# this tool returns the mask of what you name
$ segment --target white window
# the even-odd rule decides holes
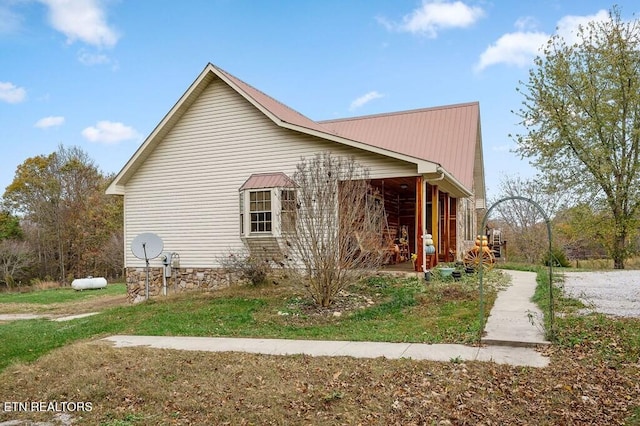
[[[295,190],[287,189],[282,189],[280,192],[281,216],[280,214],[281,222],[281,227],[282,233],[291,232],[295,230],[296,217],[297,213],[296,194]]]
[[[274,173],[272,174],[255,174],[250,176],[240,189],[239,200],[240,236],[245,237],[268,235],[279,236],[286,232],[294,224],[296,211],[296,195],[293,182],[283,173]]]
[[[474,204],[473,200],[469,198],[465,198],[463,201],[463,213],[464,235],[464,240],[470,241],[475,239],[475,229],[474,222],[475,218],[474,209]]]
[[[264,190],[262,191],[250,191],[250,201],[249,205],[250,217],[250,233],[271,233],[272,229],[271,190]]]
[[[240,211],[239,216],[240,214],[240,235],[244,235],[244,207],[245,203],[244,202],[244,198],[245,194],[241,191],[239,195],[239,199]]]

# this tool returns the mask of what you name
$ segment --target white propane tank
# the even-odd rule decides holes
[[[102,277],[93,278],[95,277],[86,277],[88,278],[74,279],[71,285],[74,290],[96,289],[105,288],[107,285],[107,280]]]

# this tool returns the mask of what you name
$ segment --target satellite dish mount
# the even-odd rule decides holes
[[[132,252],[137,258],[145,260],[146,273],[145,286],[145,300],[149,300],[149,261],[159,256],[164,248],[162,239],[154,233],[144,233],[139,235],[132,241],[131,248]]]

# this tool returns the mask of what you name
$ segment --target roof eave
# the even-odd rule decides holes
[[[111,183],[107,188],[105,192],[108,195],[125,195],[125,189],[124,185],[114,184],[116,183]]]
[[[417,173],[425,173],[434,170],[440,165],[438,164],[407,155],[399,153],[349,139],[329,133],[322,132],[312,129],[286,122],[278,119],[276,122],[279,126],[302,133],[328,140],[348,146],[399,160],[415,164],[417,167]]]
[[[375,153],[396,159],[416,164],[419,168],[418,173],[423,173],[420,169],[421,165],[427,164],[426,169],[430,170],[439,165],[410,156],[370,145],[332,134],[296,124],[283,120],[247,93],[223,72],[219,72],[217,68],[212,65],[212,71],[220,78],[276,124],[280,127],[328,140],[370,152]]]
[[[481,127],[480,121],[478,121],[478,126],[475,151],[476,150],[474,162],[474,167],[478,167],[478,176],[476,176],[474,171],[474,188],[476,195],[476,208],[481,209],[486,209],[486,189],[485,172],[483,154],[483,149]]]
[[[428,183],[438,186],[441,190],[459,198],[470,197],[473,195],[473,191],[467,188],[451,174],[439,166],[436,171],[432,173],[425,173],[425,177]]]

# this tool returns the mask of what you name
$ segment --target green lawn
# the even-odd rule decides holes
[[[218,336],[369,341],[448,343],[469,343],[477,341],[480,331],[478,294],[475,283],[471,277],[462,282],[431,283],[427,287],[422,280],[413,278],[374,277],[348,289],[343,301],[349,305],[337,315],[333,315],[340,306],[327,310],[319,309],[298,289],[273,285],[255,288],[249,287],[237,287],[208,293],[187,293],[167,298],[153,299],[144,303],[110,308],[97,315],[62,323],[43,320],[29,320],[15,321],[0,325],[0,371],[13,362],[34,360],[53,349],[81,339],[96,338],[112,334]],[[31,294],[2,296],[18,297],[17,302],[46,303],[57,302],[65,297],[82,297],[83,292],[76,293],[62,290],[48,290]],[[489,311],[495,296],[495,291],[489,291],[486,303]],[[493,281],[504,283],[504,277],[496,272]]]
[[[462,282],[433,282],[427,285],[416,279],[375,277],[350,288],[330,311],[316,309],[300,288],[277,285],[231,288],[209,293],[189,293],[104,310],[101,314],[64,323],[36,320],[0,324],[0,391],[9,401],[48,400],[60,395],[96,402],[94,411],[84,414],[83,423],[111,425],[138,424],[211,424],[227,418],[233,424],[242,416],[246,423],[298,424],[330,419],[331,423],[430,424],[441,418],[457,423],[519,424],[525,418],[536,424],[640,424],[639,383],[640,319],[609,318],[598,314],[583,315],[576,312],[576,301],[562,297],[556,288],[556,340],[546,351],[552,361],[549,367],[541,369],[480,362],[413,362],[406,360],[257,356],[252,354],[204,353],[154,350],[142,348],[114,350],[103,345],[70,343],[118,333],[169,335],[240,336],[431,342],[469,342],[478,338],[478,294],[474,277],[465,276]],[[539,274],[538,300],[543,304],[549,299],[545,268]],[[487,290],[487,313],[493,303],[497,272]],[[32,364],[6,369],[9,364],[36,361]],[[9,413],[1,420],[13,420],[16,413]],[[67,346],[44,357],[40,356],[62,346]],[[45,416],[28,420],[51,420]]]

